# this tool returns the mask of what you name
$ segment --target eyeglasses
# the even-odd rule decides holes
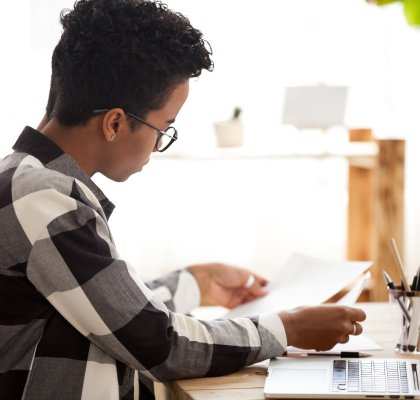
[[[155,147],[158,152],[163,152],[169,148],[178,138],[177,132],[175,128],[171,126],[164,131],[161,130],[150,124],[142,119],[131,113],[127,112],[124,113],[152,128],[156,130],[159,134],[156,143]],[[110,111],[110,109],[97,109],[92,112],[97,114]]]

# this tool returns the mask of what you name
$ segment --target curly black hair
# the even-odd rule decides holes
[[[167,5],[159,1],[141,0],[80,0],[75,2],[73,11],[66,9],[61,12],[62,36],[53,53],[51,84],[47,108],[48,119],[56,118],[60,124],[68,127],[86,123],[93,115],[93,109],[113,108],[117,107],[145,118],[149,112],[163,107],[169,95],[177,84],[186,79],[200,76],[202,69],[213,71],[212,50],[200,31],[192,27],[188,19],[179,13],[169,10]],[[131,118],[131,128],[136,128],[137,122]]]

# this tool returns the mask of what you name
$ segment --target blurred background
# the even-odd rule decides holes
[[[172,270],[196,263],[218,261],[246,267],[270,278],[294,251],[327,259],[344,260],[347,256],[348,159],[344,157],[226,158],[171,158],[169,154],[192,154],[216,147],[214,123],[230,119],[236,106],[242,108],[241,119],[244,131],[244,149],[257,148],[266,153],[311,151],[328,141],[348,141],[348,128],[370,128],[377,139],[406,139],[404,226],[404,260],[409,271],[415,271],[420,263],[420,156],[420,75],[420,29],[409,27],[400,3],[378,8],[361,0],[267,0],[263,3],[247,0],[167,0],[169,8],[181,12],[202,32],[213,48],[215,69],[192,81],[189,98],[174,124],[180,139],[163,155],[156,155],[140,174],[133,176],[125,183],[114,183],[101,176],[95,176],[94,180],[117,207],[109,222],[120,253],[137,268],[142,278],[147,280]],[[51,73],[51,54],[60,36],[59,11],[74,4],[72,0],[1,0],[0,43],[1,47],[0,102],[3,119],[0,141],[0,157],[7,155],[25,125],[36,127],[45,113]],[[301,131],[281,123],[286,87],[318,84],[349,87],[343,126],[332,126],[325,133],[320,130]]]

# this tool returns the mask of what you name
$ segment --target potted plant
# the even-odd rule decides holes
[[[368,2],[377,4],[377,5],[381,6],[396,2],[398,1],[403,3],[404,7],[404,11],[408,24],[412,26],[420,26],[420,0],[367,0]]]
[[[234,111],[233,117],[231,120],[223,122],[215,123],[215,126],[217,142],[218,147],[233,147],[242,146],[243,142],[243,126],[241,121],[239,118],[242,111],[240,107],[236,107]]]

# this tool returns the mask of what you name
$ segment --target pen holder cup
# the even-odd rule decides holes
[[[420,291],[409,291],[411,292],[402,291],[400,285],[396,285],[396,289],[389,289],[389,299],[391,307],[391,312],[395,351],[400,353],[411,354],[420,354],[419,326],[420,320]]]

